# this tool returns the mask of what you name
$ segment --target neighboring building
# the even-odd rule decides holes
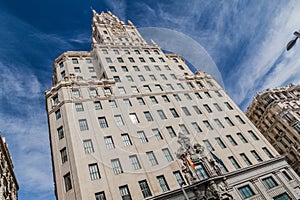
[[[0,200],[17,200],[18,198],[18,191],[19,187],[13,170],[14,168],[10,154],[4,137],[0,136]]]
[[[46,98],[56,196],[58,200],[69,199],[75,200],[134,199],[184,199],[180,185],[186,181],[189,185],[184,187],[187,195],[191,199],[200,199],[204,196],[210,196],[210,199],[287,199],[300,199],[299,177],[234,103],[212,76],[198,70],[194,75],[181,56],[174,54],[166,54],[152,41],[150,45],[143,39],[135,27],[129,20],[127,25],[110,12],[98,14],[94,11],[92,27],[92,51],[65,52],[54,61],[53,87],[45,93]],[[191,169],[187,164],[188,159],[194,163],[198,175],[191,173]]]
[[[284,87],[269,89],[262,93],[257,95],[247,110],[246,115],[261,132],[280,154],[285,156],[288,162],[294,169],[300,175],[300,85],[293,85],[291,84]]]

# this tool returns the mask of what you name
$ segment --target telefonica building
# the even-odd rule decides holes
[[[155,42],[146,43],[132,22],[125,23],[109,12],[98,13],[93,10],[92,29],[92,51],[69,51],[62,54],[54,61],[53,69],[54,71],[52,87],[45,92],[47,108],[56,198],[60,200],[108,200],[173,199],[177,200],[232,199],[236,200],[245,199],[273,200],[300,199],[299,177],[267,140],[236,105],[211,75],[199,70],[193,73],[179,54],[165,54]]]

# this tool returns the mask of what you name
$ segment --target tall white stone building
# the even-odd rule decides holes
[[[166,54],[153,42],[148,44],[129,20],[127,25],[110,12],[98,14],[94,12],[92,26],[92,51],[72,51],[63,53],[54,62],[53,86],[46,93],[46,99],[55,185],[56,199],[88,200],[121,199],[185,199],[201,199],[205,196],[210,199],[300,199],[299,177],[269,143],[210,75],[200,71],[193,73],[185,63],[183,58],[175,54]],[[177,158],[175,152],[184,159],[188,159],[194,162],[198,174],[192,173],[185,160],[185,168],[181,160]],[[180,153],[180,145],[177,141],[179,134],[183,145]],[[179,187],[182,182],[187,183],[183,190]],[[189,144],[200,143],[193,149]]]
[[[261,93],[256,96],[251,104],[248,108],[246,114],[248,117],[280,154],[285,156],[287,161],[291,165],[298,175],[300,174],[300,85],[291,85],[286,86],[267,90]]]

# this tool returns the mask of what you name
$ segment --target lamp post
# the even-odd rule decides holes
[[[295,44],[298,38],[300,38],[300,33],[296,31],[295,30],[294,34],[296,37],[296,38],[292,40],[288,43],[286,47],[287,51],[289,51]]]

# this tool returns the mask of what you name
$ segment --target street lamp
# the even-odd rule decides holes
[[[295,44],[298,38],[300,38],[300,33],[296,31],[295,30],[294,34],[296,37],[296,38],[292,40],[288,43],[286,47],[287,51],[289,51]]]

